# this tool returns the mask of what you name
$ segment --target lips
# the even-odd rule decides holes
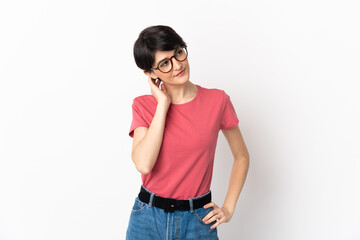
[[[177,76],[183,73],[185,69],[183,70],[176,75]]]

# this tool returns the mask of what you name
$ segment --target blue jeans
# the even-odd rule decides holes
[[[173,212],[165,212],[164,209],[159,208],[152,205],[153,196],[157,195],[145,188],[151,195],[149,203],[142,202],[137,195],[131,213],[126,234],[126,240],[204,240],[202,239],[211,240],[219,240],[217,233],[217,228],[211,229],[210,228],[216,221],[207,224],[201,220],[209,213],[214,207],[193,209],[192,200],[204,196],[204,195],[194,198],[188,199],[190,203],[190,210],[186,211],[181,210],[177,210]]]

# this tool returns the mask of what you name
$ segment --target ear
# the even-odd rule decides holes
[[[153,71],[149,72],[144,71],[144,74],[151,77],[152,78],[157,79],[158,77]]]

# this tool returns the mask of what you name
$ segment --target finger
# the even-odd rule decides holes
[[[164,83],[162,83],[161,86],[161,90],[166,93],[167,91],[166,87]]]
[[[209,216],[208,221],[207,219],[207,221],[204,222],[209,223],[210,223],[214,221],[215,220],[221,219],[224,215],[225,216],[224,212],[221,211],[221,208],[220,210],[218,209],[216,210],[214,210],[209,213],[204,219],[207,217]],[[208,216],[212,213],[214,213],[212,214],[214,215]]]
[[[211,222],[210,219],[215,216],[215,214],[214,210],[213,210],[209,212],[202,220],[207,223],[207,222]]]
[[[155,84],[155,80],[157,79],[154,79],[149,76],[148,79],[148,81],[154,84]]]
[[[223,218],[219,219],[221,220],[217,220],[217,222],[213,225],[209,228],[212,229],[213,229],[220,225],[220,224],[224,222]]]
[[[206,221],[205,219],[205,223],[208,224],[218,219],[219,216],[215,214],[211,216],[209,216],[209,217]]]
[[[212,202],[205,204],[203,207],[206,209],[206,208],[214,206],[216,204],[213,202]]]
[[[149,78],[149,80],[148,81],[152,90],[157,91],[156,89],[158,89],[158,85],[159,84],[155,83],[155,79]]]

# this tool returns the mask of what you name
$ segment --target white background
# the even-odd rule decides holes
[[[134,97],[150,93],[146,75],[136,66],[133,56],[133,45],[141,30],[149,26],[161,24],[171,26],[188,44],[191,81],[204,87],[223,89],[230,95],[240,121],[239,125],[250,154],[250,168],[233,217],[230,222],[221,224],[218,229],[220,239],[264,240],[360,239],[360,178],[359,129],[360,115],[359,105],[360,29],[360,5],[358,1],[343,0],[334,1],[316,0],[294,1],[135,1],[129,2],[103,0],[91,1],[70,0],[62,1],[1,1],[0,7],[0,240],[73,240],[124,239],[131,209],[142,181],[131,160],[132,139],[128,136],[131,120],[131,104]],[[233,159],[225,138],[220,131],[217,147],[212,185],[213,201],[221,206],[225,197]]]

